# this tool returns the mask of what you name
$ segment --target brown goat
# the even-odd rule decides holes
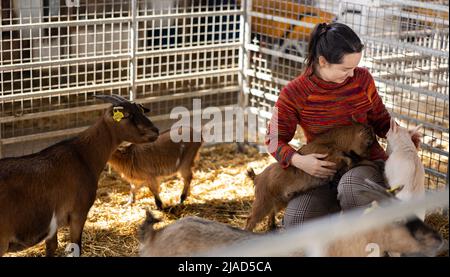
[[[147,211],[147,217],[140,229],[140,256],[193,256],[222,247],[239,244],[262,235],[232,227],[225,224],[193,216],[186,217],[155,231],[153,225],[159,221],[153,217],[151,213]],[[375,242],[379,248],[380,255],[391,250],[407,255],[418,254],[433,256],[443,247],[443,240],[439,234],[423,223],[420,219],[415,217],[404,222],[393,223],[364,232],[359,233],[331,242],[325,249],[323,255],[333,257],[363,257],[368,256],[367,247]],[[303,256],[303,251],[300,249],[292,253],[285,253],[290,256]],[[269,234],[273,236],[277,234]]]
[[[129,182],[131,187],[129,204],[134,203],[136,190],[140,188],[144,184],[148,186],[154,197],[156,206],[161,210],[163,207],[159,194],[160,190],[160,177],[168,176],[179,173],[183,179],[184,187],[180,199],[180,204],[187,198],[190,192],[190,186],[193,174],[192,168],[202,142],[184,142],[186,141],[175,142],[171,139],[170,130],[161,133],[157,140],[151,143],[139,144],[129,144],[125,146],[121,146],[113,154],[109,161],[110,165],[117,171]],[[194,131],[192,128],[179,127],[182,129],[190,132],[190,138],[195,138]]]
[[[34,154],[20,157],[0,159],[0,257],[7,252],[23,250],[45,240],[46,244],[46,256],[53,256],[57,247],[57,229],[65,225],[69,225],[71,242],[77,244],[81,253],[82,232],[89,211],[95,200],[99,177],[112,153],[122,141],[131,141],[137,143],[142,143],[156,140],[159,131],[144,114],[145,109],[140,105],[132,103],[121,97],[115,96],[96,96],[113,104],[95,124],[74,138],[60,142]]]
[[[252,210],[245,229],[250,231],[254,229],[257,223],[270,213],[269,224],[271,228],[275,228],[275,216],[278,211],[285,208],[287,204],[296,194],[307,191],[326,184],[330,182],[335,176],[328,178],[321,178],[315,177],[293,166],[283,169],[279,163],[272,163],[260,174],[256,176],[252,168],[247,171],[249,177],[254,180],[255,190],[255,199],[252,206]],[[324,154],[329,154],[324,160],[336,163],[337,176],[340,176],[351,168],[362,159],[368,157],[370,147],[375,141],[375,135],[371,127],[354,121],[351,125],[333,129],[320,135],[313,141],[301,147],[298,151],[299,154],[304,155],[315,153]]]

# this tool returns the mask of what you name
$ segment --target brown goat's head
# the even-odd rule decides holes
[[[353,141],[351,141],[349,150],[352,151],[361,157],[366,158],[369,156],[371,147],[376,140],[376,137],[372,127],[365,124],[354,121],[352,121],[352,125],[342,127],[341,130],[344,134],[349,134]]]
[[[100,95],[95,97],[111,103],[113,104],[108,109],[105,114],[105,118],[109,125],[115,129],[118,137],[121,141],[127,141],[133,143],[143,143],[155,141],[159,135],[159,131],[150,119],[146,117],[144,113],[150,111],[142,105],[126,100],[126,99],[116,95]]]

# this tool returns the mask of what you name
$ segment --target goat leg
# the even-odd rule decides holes
[[[0,237],[0,257],[2,257],[8,250],[9,245],[8,240],[4,239],[3,237],[3,240],[1,235]]]
[[[49,257],[53,257],[56,251],[58,245],[57,236],[57,230],[54,235],[50,238],[45,241],[46,245],[46,256]]]
[[[183,179],[184,185],[182,193],[180,199],[180,204],[182,204],[189,195],[190,193],[190,187],[192,179],[192,171],[189,167],[189,169],[183,170],[181,173]]]
[[[275,230],[277,228],[276,221],[276,209],[272,209],[272,210],[269,216],[268,225],[269,230]]]
[[[246,225],[245,230],[250,231],[251,231],[255,228],[257,223],[258,223],[268,214],[269,214],[272,209],[273,205],[273,204],[274,203],[261,201],[260,199],[256,198],[253,203],[252,210],[250,216],[248,217]]]
[[[136,187],[134,184],[130,183],[130,192],[128,201],[126,205],[131,205],[135,203]]]
[[[155,203],[157,207],[159,210],[163,210],[163,205],[159,195],[160,189],[159,183],[157,179],[153,177],[149,177],[148,180],[147,185],[152,193],[154,197]]]
[[[71,214],[70,219],[70,231],[71,243],[73,243],[77,245],[79,249],[79,255],[81,255],[82,245],[82,233],[87,216],[87,213],[83,215],[77,214]]]

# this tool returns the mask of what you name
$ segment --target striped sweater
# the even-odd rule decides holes
[[[298,124],[302,127],[308,143],[316,137],[330,129],[351,124],[352,115],[358,121],[372,126],[377,136],[385,138],[390,124],[390,116],[377,92],[374,81],[367,69],[357,67],[354,71],[354,76],[348,78],[342,83],[338,84],[324,81],[313,74],[308,70],[283,88],[275,105],[272,117],[267,130],[266,143],[268,150],[284,168],[288,167],[292,156],[296,151],[287,143],[292,140]],[[371,150],[370,156],[371,160],[382,159],[386,160],[387,156],[382,147],[376,141]]]

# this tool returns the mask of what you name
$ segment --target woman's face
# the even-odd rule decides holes
[[[343,56],[342,63],[338,64],[334,64],[328,63],[328,61],[322,56],[319,57],[319,63],[317,68],[319,77],[325,81],[336,83],[341,83],[345,81],[348,77],[352,77],[354,73],[354,69],[358,66],[362,56],[362,53],[354,53],[350,54],[346,54]]]

